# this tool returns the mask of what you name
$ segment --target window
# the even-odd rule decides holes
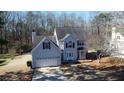
[[[82,43],[81,41],[81,45],[84,45],[83,41]]]
[[[43,49],[50,49],[51,47],[50,46],[50,42],[43,42]]]
[[[69,57],[71,57],[71,53],[69,53]]]
[[[78,39],[77,44],[78,46],[80,44]]]
[[[85,55],[84,54],[83,50],[82,52],[81,50],[81,56]]]
[[[78,45],[84,45],[83,41],[79,41],[78,39],[77,44]]]
[[[75,43],[71,41],[70,40],[67,44],[66,42],[66,48],[74,48],[75,47]]]
[[[66,44],[66,49],[67,47],[67,42]]]
[[[75,43],[73,43],[73,49],[75,47]]]
[[[72,47],[72,43],[73,42],[69,41],[68,46],[70,49]]]
[[[117,39],[120,39],[120,36],[117,36]]]

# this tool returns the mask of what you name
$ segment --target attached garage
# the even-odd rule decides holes
[[[36,60],[36,67],[44,67],[53,66],[57,66],[61,64],[61,59],[59,58],[51,58],[47,59],[42,59]]]
[[[46,67],[55,66],[61,65],[61,51],[57,45],[47,37],[44,37],[40,42],[34,49],[33,47],[32,54],[32,68],[42,67]]]

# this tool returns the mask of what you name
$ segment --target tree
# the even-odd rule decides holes
[[[3,13],[4,12],[0,11],[0,52],[2,55],[3,51],[3,47],[2,47],[4,43],[3,38],[3,34],[4,22],[4,18]]]

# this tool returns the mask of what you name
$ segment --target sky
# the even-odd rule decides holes
[[[69,12],[65,11],[68,13],[75,13],[77,15],[81,16],[85,19],[88,20],[90,16],[89,17],[90,13],[89,11],[75,11],[71,12],[73,11]]]
[[[89,20],[90,16],[90,11],[52,11],[57,15],[59,15],[63,13],[69,14],[73,13],[77,15],[78,16],[82,17],[86,20]],[[42,11],[41,10],[41,12],[42,12]],[[51,11],[50,10],[50,12],[51,12]]]

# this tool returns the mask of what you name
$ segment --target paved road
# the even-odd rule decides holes
[[[24,55],[16,56],[14,59],[9,62],[9,64],[5,65],[0,67],[0,74],[4,74],[6,72],[15,72],[20,71],[25,72],[30,70],[29,66],[28,68],[26,62],[29,60],[31,60],[31,54],[26,54]]]

